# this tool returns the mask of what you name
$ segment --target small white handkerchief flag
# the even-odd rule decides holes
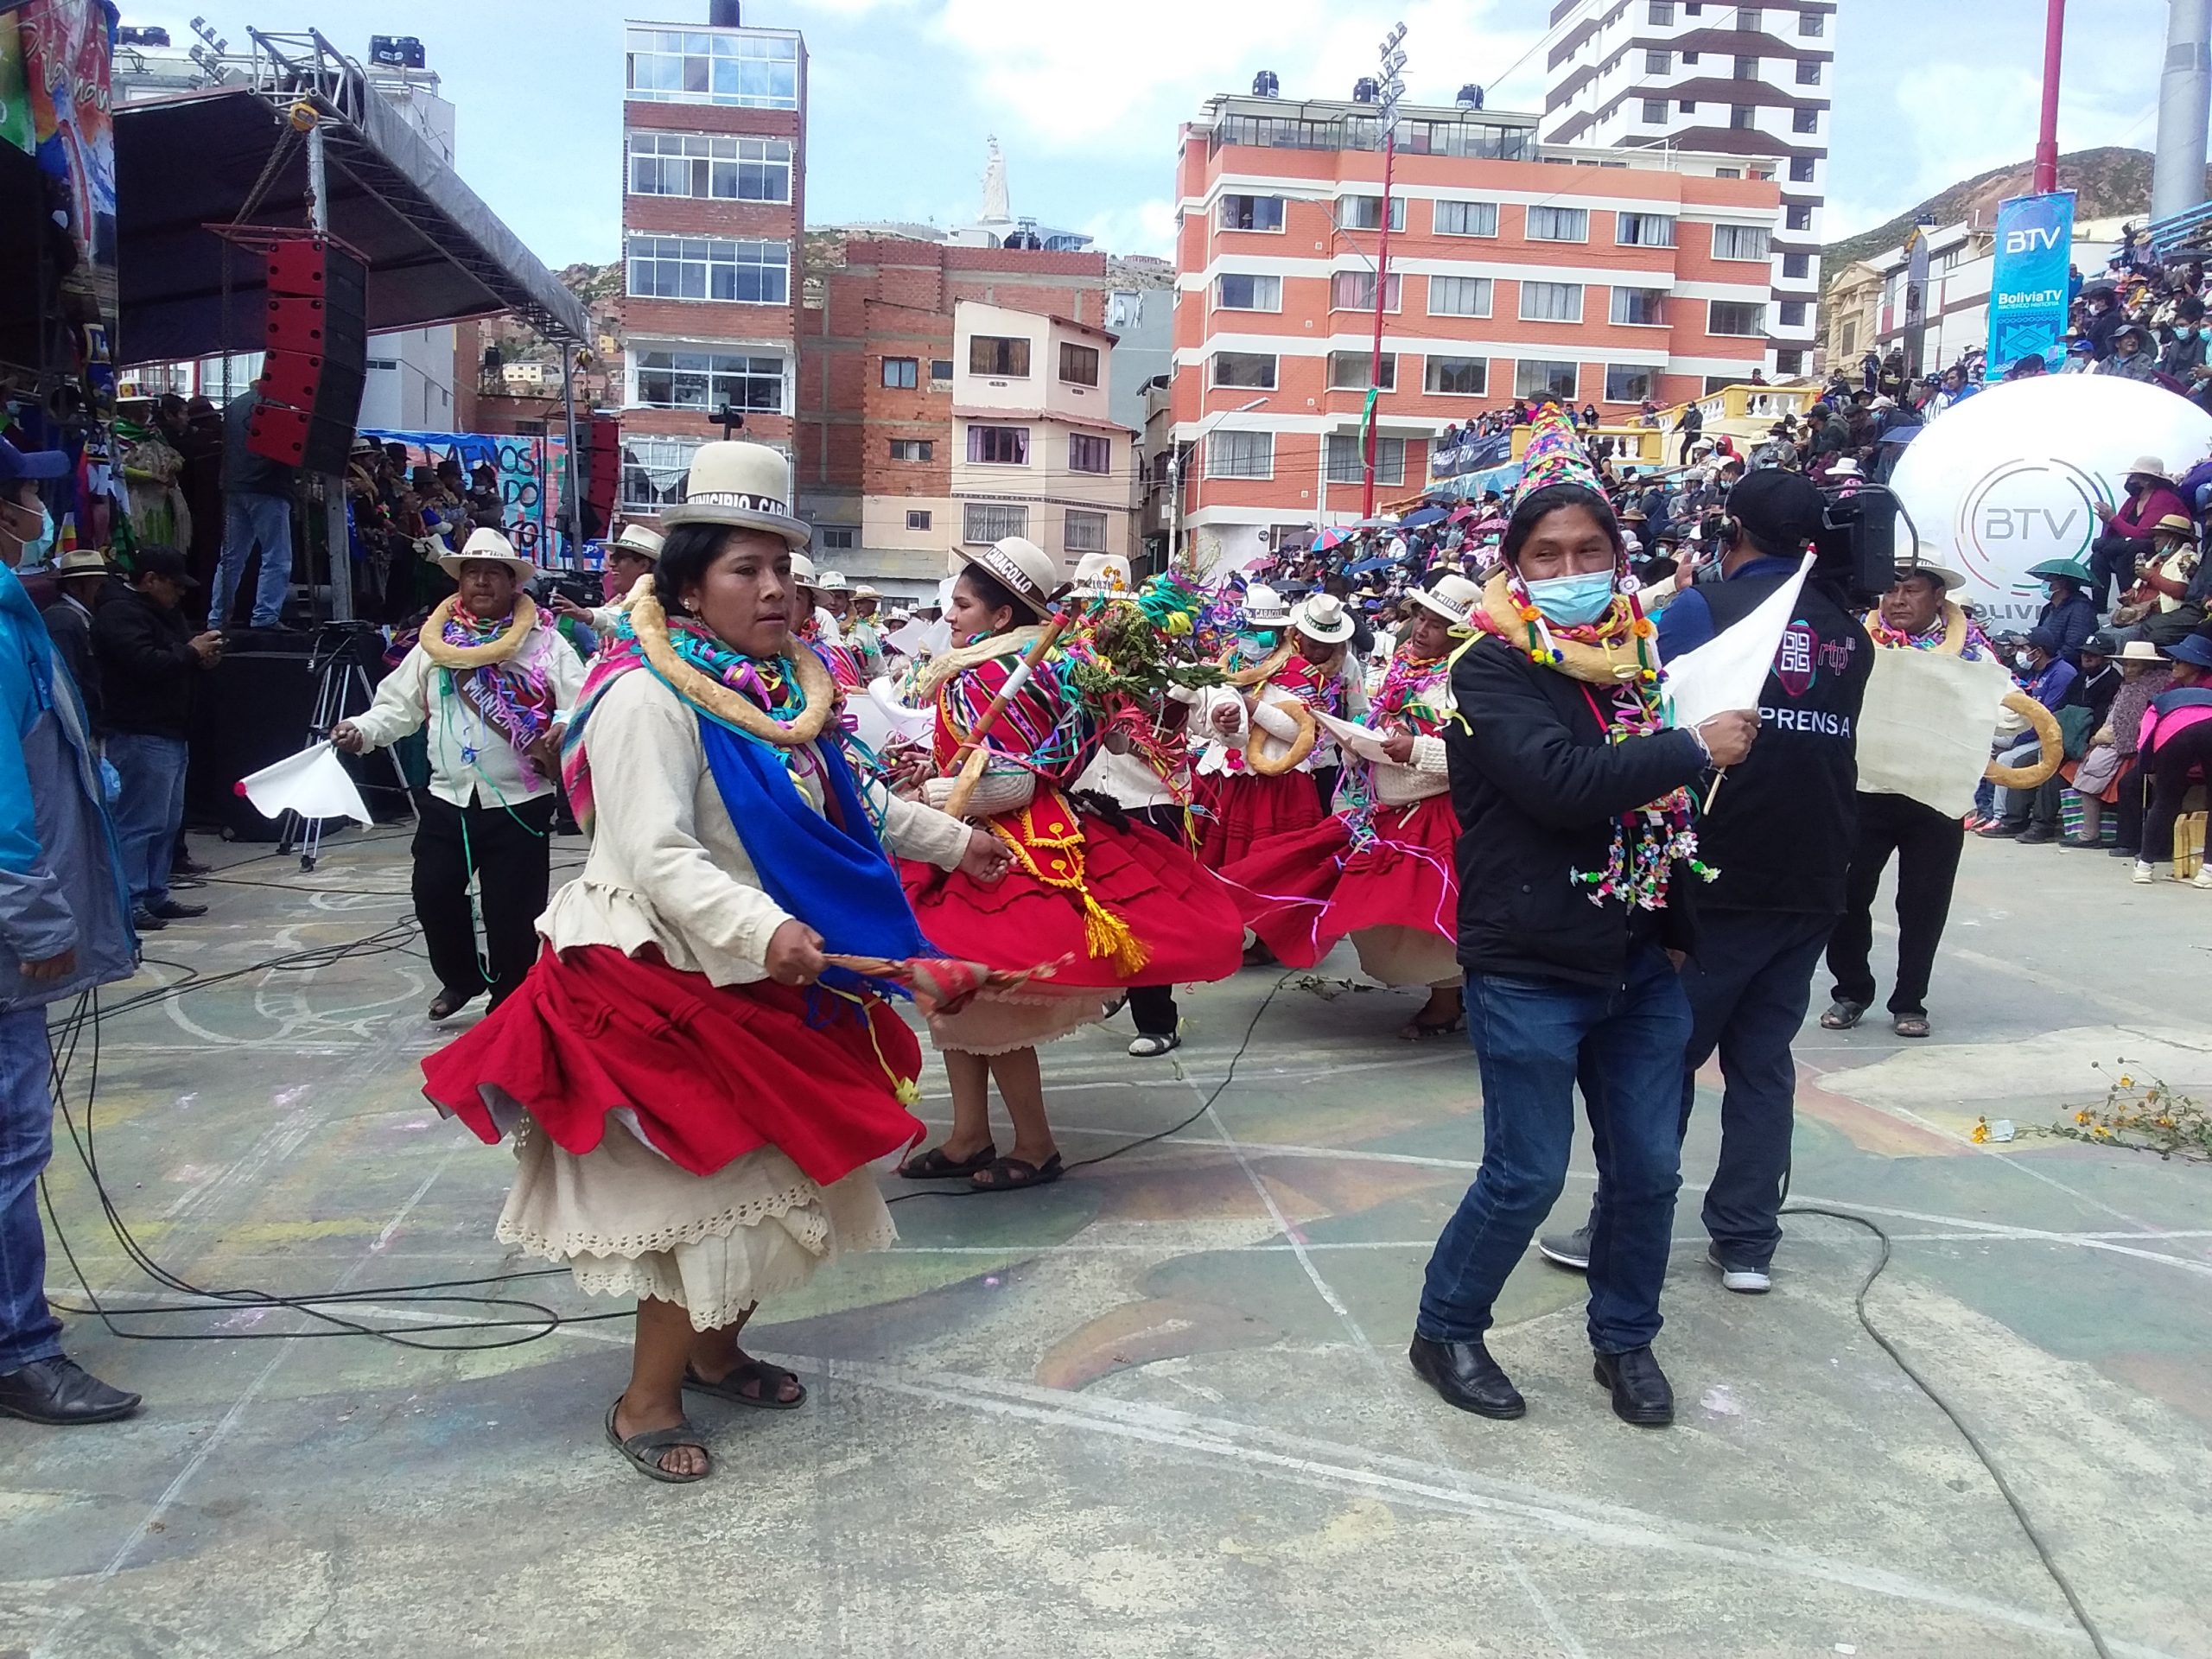
[[[366,827],[373,822],[354,783],[329,742],[321,742],[241,779],[236,788],[263,815],[274,819],[290,810],[303,819],[351,817]]]
[[[1664,664],[1672,725],[1690,729],[1722,712],[1758,709],[1760,695],[1791,620],[1804,582],[1815,558],[1808,552],[1796,575],[1746,615],[1707,643]]]

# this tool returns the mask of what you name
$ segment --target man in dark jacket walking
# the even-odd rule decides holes
[[[171,547],[152,546],[138,550],[132,584],[104,604],[93,623],[94,646],[101,674],[107,729],[106,755],[122,779],[115,817],[134,906],[134,924],[142,931],[159,930],[170,921],[205,915],[207,908],[172,899],[168,888],[172,858],[182,817],[188,740],[195,680],[221,658],[221,635],[213,630],[193,636],[181,608],[187,592],[194,586],[182,555]]]
[[[1465,1008],[1483,1083],[1484,1142],[1481,1167],[1429,1261],[1409,1361],[1450,1404],[1493,1418],[1522,1415],[1524,1402],[1483,1344],[1496,1297],[1565,1185],[1578,1082],[1587,1106],[1605,1194],[1590,1250],[1589,1338],[1617,1415],[1654,1427],[1672,1421],[1672,1391],[1652,1352],[1678,1183],[1680,1063],[1691,1022],[1675,964],[1692,944],[1685,790],[1711,766],[1743,760],[1758,730],[1749,710],[1718,715],[1695,732],[1659,728],[1643,685],[1615,677],[1610,663],[1637,658],[1632,620],[1617,587],[1626,569],[1620,530],[1600,495],[1573,482],[1535,489],[1517,506],[1503,542],[1507,566],[1485,601],[1487,615],[1542,614],[1560,657],[1537,664],[1529,645],[1489,633],[1459,658],[1452,689],[1461,718],[1446,740],[1454,804],[1460,824],[1459,957],[1466,971]]]
[[[1700,943],[1681,978],[1695,1019],[1681,1081],[1681,1130],[1687,1135],[1697,1071],[1718,1049],[1725,1080],[1719,1158],[1702,1208],[1713,1262],[1727,1289],[1752,1294],[1768,1289],[1794,1122],[1795,1065],[1790,1046],[1808,1012],[1812,976],[1846,900],[1846,878],[1857,834],[1856,727],[1872,661],[1871,640],[1840,597],[1808,581],[1760,696],[1761,741],[1748,763],[1731,771],[1700,826],[1700,858],[1719,874],[1700,898]],[[1677,658],[1739,621],[1795,575],[1806,544],[1821,531],[1825,501],[1810,480],[1783,470],[1753,473],[1730,493],[1722,537],[1721,579],[1681,595],[1661,615],[1662,655]],[[1590,1257],[1588,1229],[1542,1240],[1543,1254],[1565,1266],[1585,1266]],[[1607,1203],[1602,1171],[1595,1216]]]

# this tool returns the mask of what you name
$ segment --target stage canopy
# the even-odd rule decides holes
[[[206,228],[234,221],[294,229],[307,226],[308,142],[290,127],[288,112],[302,101],[315,110],[324,136],[331,232],[368,259],[367,326],[373,332],[428,327],[472,317],[512,311],[554,340],[582,342],[590,334],[583,308],[393,106],[365,84],[360,69],[318,36],[257,36],[252,71],[219,86],[126,105],[115,110],[121,365],[181,359],[261,346],[264,293],[259,260]],[[231,281],[226,323],[223,289],[226,249]]]

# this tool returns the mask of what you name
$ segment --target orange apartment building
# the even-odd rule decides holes
[[[624,357],[619,384],[624,448],[618,510],[624,518],[650,520],[678,499],[693,449],[721,431],[709,417],[728,404],[744,413],[743,435],[794,452],[801,251],[804,222],[807,53],[797,31],[740,26],[736,0],[711,0],[709,25],[632,22],[627,27],[623,111]]]
[[[1675,404],[1772,365],[1770,244],[1782,202],[1773,163],[1733,156],[1541,144],[1535,116],[1402,105],[1392,194],[1376,466],[1378,503],[1421,488],[1430,442],[1443,429],[1541,390],[1624,420],[1646,398]],[[1173,436],[1183,448],[1183,523],[1209,562],[1277,544],[1285,531],[1356,521],[1362,498],[1361,418],[1370,383],[1383,162],[1371,105],[1221,95],[1181,131]]]

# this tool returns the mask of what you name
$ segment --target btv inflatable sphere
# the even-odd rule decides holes
[[[2103,375],[2066,374],[1995,385],[1940,416],[1906,447],[1891,483],[1917,531],[1924,556],[1959,570],[1967,580],[1961,598],[1983,607],[1984,626],[1991,631],[2028,627],[2044,601],[2042,584],[2025,572],[2047,558],[2088,560],[2090,543],[2101,531],[2091,504],[2120,505],[2127,469],[2139,456],[2157,455],[2177,479],[2212,452],[2212,416],[2163,387]],[[1899,524],[1897,556],[1907,558],[1911,540]]]

